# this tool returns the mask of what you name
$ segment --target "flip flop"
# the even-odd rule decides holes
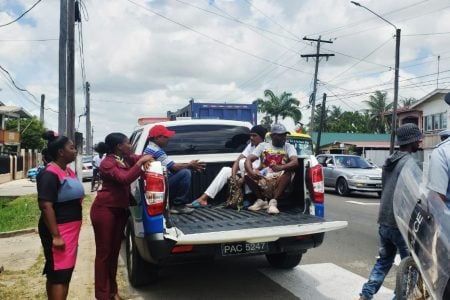
[[[192,203],[188,204],[189,207],[196,208],[207,208],[211,206],[210,204],[204,205],[202,205],[198,199],[196,201],[195,199]]]

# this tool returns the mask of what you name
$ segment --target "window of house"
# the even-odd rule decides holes
[[[446,111],[445,113],[441,113],[425,116],[424,119],[425,131],[429,132],[432,131],[446,129],[447,127],[447,116]]]

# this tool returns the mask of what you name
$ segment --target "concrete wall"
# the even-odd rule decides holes
[[[17,164],[18,160],[16,155],[10,155],[9,164],[10,162],[10,173],[0,174],[0,183],[3,183],[14,180],[26,178],[27,173],[28,169],[35,167],[42,162],[41,154],[34,150],[26,150],[22,149],[20,152],[23,157],[23,162],[22,171],[18,171]]]

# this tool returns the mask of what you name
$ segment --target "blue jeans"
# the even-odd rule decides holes
[[[409,255],[409,250],[400,232],[397,228],[391,227],[384,225],[379,225],[379,231],[380,243],[379,256],[372,270],[368,280],[363,286],[362,291],[360,294],[364,299],[368,300],[372,299],[373,295],[377,293],[380,288],[394,261],[397,251],[398,251],[402,259]]]
[[[188,169],[182,169],[177,172],[173,174],[170,172],[168,180],[169,184],[169,200],[171,204],[176,205],[181,205],[189,203],[188,194],[190,190],[191,178],[191,171]]]

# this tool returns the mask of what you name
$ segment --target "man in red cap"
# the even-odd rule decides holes
[[[179,214],[192,212],[193,209],[185,206],[189,202],[188,193],[190,189],[191,179],[191,170],[198,171],[203,171],[206,165],[198,160],[193,160],[188,163],[176,163],[170,159],[163,149],[169,143],[169,138],[174,136],[175,132],[168,129],[163,125],[154,125],[149,132],[149,143],[144,152],[145,154],[149,154],[159,161],[167,168],[169,185],[169,199],[171,206],[170,212]]]

